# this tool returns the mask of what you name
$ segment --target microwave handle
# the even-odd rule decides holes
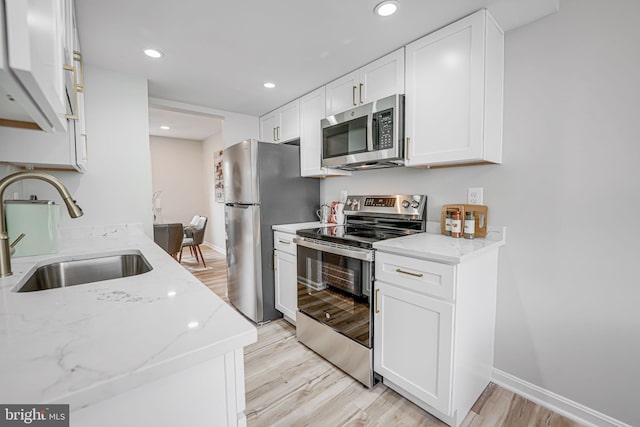
[[[377,122],[377,118],[376,120],[374,113],[370,113],[368,114],[367,123],[367,131],[366,129],[367,135],[366,134],[367,144],[367,151],[370,152],[374,151],[373,143],[374,139],[373,130],[374,129],[373,122]]]

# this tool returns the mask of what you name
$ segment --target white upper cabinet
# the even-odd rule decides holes
[[[72,38],[73,23],[68,21],[71,14],[69,0],[38,1],[34,0],[2,0],[0,14],[5,13],[0,22],[1,49],[0,62],[0,117],[8,122],[3,123],[21,122],[34,123],[44,131],[63,132],[67,131],[67,115],[72,113],[72,108],[67,99],[67,88],[72,87],[75,77],[72,57],[65,49]]]
[[[326,85],[326,117],[369,102],[395,94],[402,94],[405,90],[405,54],[403,47],[365,66]]]
[[[40,104],[29,103],[23,104],[17,98],[9,103],[7,96],[0,97],[0,116],[5,120],[0,120],[0,158],[1,162],[24,168],[69,170],[85,172],[88,159],[88,152],[84,113],[84,86],[82,68],[82,60],[72,0],[46,2],[53,10],[55,4],[56,13],[64,22],[64,31],[59,34],[59,55],[64,67],[49,67],[52,76],[54,69],[66,72],[58,74],[67,106],[67,110],[54,117],[63,117],[64,129],[53,127],[46,128],[41,120],[44,116],[38,115]],[[0,80],[0,88],[6,91],[9,73],[3,67]],[[41,8],[45,2],[38,2],[38,6],[33,12]],[[34,2],[24,2],[20,7],[29,6]],[[5,0],[6,8],[14,0]],[[35,111],[34,115],[24,116],[29,111]],[[47,74],[36,73],[41,79]],[[38,47],[31,45],[36,52],[40,51]],[[23,108],[25,105],[33,107],[33,109]],[[41,132],[47,130],[54,132]]]
[[[355,71],[336,80],[327,84],[326,87],[326,117],[352,108],[360,104],[359,95],[359,88],[360,82],[359,75],[359,71]]]
[[[428,35],[406,46],[406,65],[405,134],[407,147],[406,166],[431,166],[486,162],[501,163],[502,143],[503,80],[504,58],[504,34],[486,10],[482,10]]]
[[[321,87],[310,93],[300,98],[300,156],[301,176],[306,177],[322,177],[340,175],[351,175],[351,172],[337,169],[332,169],[321,166],[322,144],[322,139],[321,120],[326,117],[325,110],[325,87]]]
[[[260,117],[260,140],[266,142],[276,142],[276,130],[277,132],[276,123],[276,110],[265,115]]]
[[[282,143],[300,138],[300,133],[299,100],[297,99],[275,110],[260,117],[260,140],[266,142],[271,142]]]
[[[277,142],[282,142],[294,140],[300,138],[299,111],[299,101],[297,99],[278,109],[279,113],[280,123],[278,127],[277,134],[278,138]]]

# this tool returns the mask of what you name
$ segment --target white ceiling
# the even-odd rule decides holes
[[[286,103],[419,37],[484,7],[488,8],[505,31],[557,11],[559,0],[399,0],[399,10],[395,15],[385,18],[374,15],[373,8],[381,0],[237,0],[224,2],[217,0],[75,0],[83,55],[86,63],[145,77],[149,80],[149,96],[251,115],[261,115]],[[165,52],[165,57],[158,60],[147,58],[141,52],[150,46]],[[265,89],[262,84],[270,80],[277,85],[275,89]]]
[[[190,114],[151,107],[149,107],[149,131],[150,135],[200,141],[207,139],[210,136],[222,130],[222,120],[219,118],[203,115]],[[167,126],[171,129],[161,129],[161,126]]]

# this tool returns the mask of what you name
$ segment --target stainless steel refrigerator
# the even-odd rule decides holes
[[[228,296],[232,304],[246,316],[257,323],[268,321],[283,316],[275,307],[275,297],[273,263],[273,236],[272,225],[318,220],[315,213],[319,205],[319,183],[317,179],[300,177],[299,146],[268,143],[252,140],[246,140],[224,149],[223,162]]]

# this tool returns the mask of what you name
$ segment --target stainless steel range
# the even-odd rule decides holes
[[[376,382],[373,371],[373,319],[371,311],[372,299],[371,293],[374,269],[375,251],[372,245],[378,241],[426,231],[426,195],[359,195],[348,197],[345,207],[346,224],[297,231],[297,277],[298,289],[297,338],[304,344],[367,386],[372,387]]]

